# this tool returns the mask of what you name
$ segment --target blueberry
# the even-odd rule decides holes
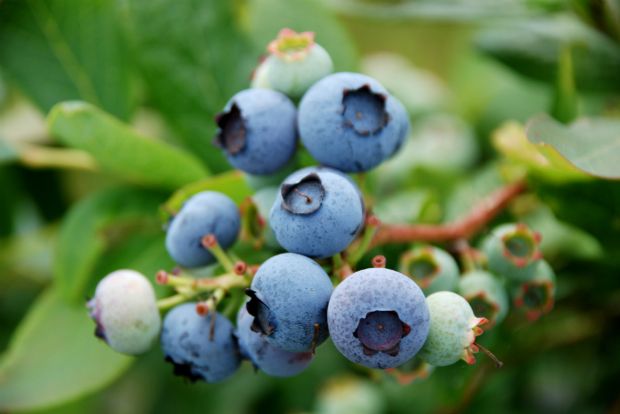
[[[429,312],[421,289],[410,279],[401,273],[383,268],[372,268],[359,271],[351,275],[336,287],[329,302],[328,313],[328,323],[331,337],[338,350],[351,361],[372,368],[389,368],[401,365],[415,356],[425,342],[429,329]]]
[[[296,375],[303,371],[310,363],[314,356],[312,352],[290,352],[282,350],[270,344],[262,334],[251,329],[253,318],[247,311],[246,307],[242,306],[239,311],[237,317],[237,334],[241,353],[253,363],[256,368],[271,376],[282,377],[287,377]]]
[[[225,195],[218,192],[204,191],[193,196],[185,202],[181,209],[171,222],[166,235],[166,248],[171,257],[180,265],[187,267],[198,267],[213,263],[216,259],[202,244],[202,238],[209,234],[214,234],[222,248],[228,248],[236,241],[240,227],[240,221],[239,210],[233,201]]]
[[[357,172],[366,171],[376,166],[396,152],[406,136],[409,121],[403,106],[377,81],[367,76],[354,73],[337,73],[323,78],[311,87],[302,99],[299,107],[298,122],[301,139],[305,146],[314,158],[322,164],[346,172]]]
[[[426,300],[430,314],[430,328],[427,340],[419,355],[425,361],[434,366],[445,366],[453,364],[461,359],[470,364],[476,362],[473,353],[477,352],[475,341],[477,336],[484,332],[479,326],[489,322],[484,318],[476,317],[469,303],[462,297],[452,292],[442,291],[430,295]]]
[[[285,166],[295,153],[297,143],[296,110],[294,105],[284,94],[268,89],[248,89],[235,94],[226,105],[222,113],[217,116],[218,131],[214,143],[224,150],[230,163],[237,168],[251,174],[264,175],[273,173]]]
[[[484,317],[489,320],[489,327],[499,323],[505,318],[508,311],[509,301],[503,282],[496,277],[491,273],[479,270],[464,273],[459,281],[458,291],[470,304],[474,312],[477,316]]]
[[[287,178],[280,187],[280,192],[271,210],[269,222],[280,245],[288,251],[312,257],[322,258],[331,256],[344,250],[353,240],[362,226],[364,218],[364,206],[359,191],[353,182],[342,174],[326,168],[313,168],[298,171]]]
[[[297,33],[290,29],[282,29],[275,40],[270,43],[268,47],[269,55],[260,64],[255,71],[252,81],[252,86],[274,89],[295,98],[300,97],[314,83],[333,71],[333,63],[328,53],[314,41],[314,33],[310,32]]]
[[[270,258],[261,265],[253,279],[250,288],[246,291],[250,299],[246,306],[249,313],[253,316],[252,329],[262,334],[271,345],[292,352],[303,352],[310,351],[328,337],[326,318],[326,309],[333,287],[327,274],[316,262],[304,256],[291,253],[284,253]]]
[[[515,281],[525,281],[529,279],[536,268],[538,260],[542,257],[539,247],[541,238],[540,234],[533,231],[525,224],[520,223],[516,224],[504,224],[497,227],[491,231],[490,235],[485,238],[482,243],[482,250],[487,255],[489,270],[510,280]]]
[[[87,303],[91,318],[95,321],[96,325],[95,335],[106,341],[111,348],[120,353],[135,355],[143,353],[149,350],[159,333],[161,325],[161,320],[153,288],[144,275],[132,270],[119,270],[109,274],[98,283],[94,298]]]
[[[459,269],[457,264],[453,257],[444,250],[430,246],[423,246],[405,252],[401,257],[400,269],[402,273],[409,275],[423,290],[425,294],[430,294],[439,291],[455,291],[458,285],[459,277]]]
[[[165,317],[161,337],[161,344],[166,360],[174,365],[174,374],[184,376],[192,381],[202,380],[208,382],[218,382],[224,380],[235,372],[240,364],[241,358],[232,323],[226,318],[218,313],[210,313],[206,316],[200,316],[196,311],[196,303],[185,303],[172,309]]]

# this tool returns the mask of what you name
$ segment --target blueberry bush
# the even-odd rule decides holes
[[[93,412],[309,413],[510,412],[617,412],[620,365],[620,184],[620,6],[615,1],[579,0],[436,1],[418,0],[201,0],[0,1],[0,380],[0,412],[74,413]]]

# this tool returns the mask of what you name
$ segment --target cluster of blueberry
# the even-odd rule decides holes
[[[186,275],[186,271],[158,273],[157,282],[173,287],[178,294],[157,302],[153,288],[144,276],[132,270],[120,270],[103,278],[88,306],[96,325],[96,334],[118,352],[135,355],[147,351],[158,336],[166,359],[174,364],[175,372],[193,380],[220,381],[233,374],[244,358],[250,360],[256,368],[272,376],[292,376],[304,370],[313,359],[317,346],[330,337],[339,351],[351,361],[372,368],[394,368],[417,356],[430,365],[444,367],[461,359],[471,364],[480,347],[475,338],[483,332],[481,325],[491,326],[502,321],[508,309],[507,285],[517,306],[526,307],[531,318],[548,311],[553,302],[554,276],[548,264],[540,258],[540,236],[521,223],[499,226],[483,241],[481,251],[467,249],[463,254],[466,270],[462,276],[453,257],[439,248],[427,246],[413,248],[402,255],[398,271],[385,268],[385,260],[374,260],[374,267],[350,273],[335,288],[322,264],[347,260],[340,254],[354,242],[362,246],[367,229],[377,225],[368,214],[361,191],[346,173],[367,171],[393,155],[407,136],[410,121],[402,104],[373,79],[357,73],[332,73],[331,57],[313,41],[313,34],[284,30],[269,46],[270,55],[256,69],[252,88],[238,93],[229,101],[217,119],[218,129],[216,141],[236,168],[253,175],[272,174],[287,166],[297,149],[297,136],[322,167],[307,167],[292,173],[275,189],[265,188],[253,196],[258,215],[267,233],[265,241],[288,251],[265,260],[257,269],[235,260],[224,250],[235,244],[243,222],[237,205],[226,195],[209,190],[194,195],[185,202],[167,227],[166,248],[173,259],[185,270],[219,262],[226,274],[201,279]],[[233,288],[245,288],[246,298],[237,311],[236,326],[216,309]],[[355,266],[355,259],[331,269]],[[161,322],[160,309],[171,308]],[[297,108],[289,97],[301,99]],[[489,271],[478,270],[484,262]],[[205,294],[205,301],[192,301]]]

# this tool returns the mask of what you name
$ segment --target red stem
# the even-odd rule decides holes
[[[476,205],[468,215],[454,222],[450,223],[433,225],[429,224],[400,225],[382,224],[378,230],[372,242],[372,247],[393,243],[401,243],[417,241],[435,242],[450,241],[460,239],[469,239],[500,213],[514,198],[525,190],[527,184],[523,181],[517,181],[501,188],[490,194]]]

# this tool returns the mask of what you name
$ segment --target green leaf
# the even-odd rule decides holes
[[[123,5],[133,46],[133,54],[138,63],[152,105],[159,109],[179,135],[182,142],[195,154],[207,162],[210,168],[216,172],[231,168],[222,153],[211,143],[215,130],[214,117],[234,93],[249,86],[249,76],[261,52],[253,52],[248,41],[238,28],[233,8],[235,2],[215,0],[177,0],[172,8],[167,0],[123,0]]]
[[[564,126],[546,115],[540,115],[530,120],[526,128],[526,132],[529,140],[538,146],[540,150],[549,160],[560,157],[573,166],[593,176],[609,179],[620,179],[620,120],[597,118],[583,118],[575,122],[569,127]]]
[[[563,123],[567,123],[573,121],[576,117],[578,113],[578,94],[575,88],[574,73],[571,47],[567,45],[561,48],[558,64],[557,75],[551,112],[556,119]]]
[[[528,172],[535,174],[537,178],[541,178],[547,182],[563,183],[573,181],[590,181],[591,177],[576,168],[556,153],[545,154],[540,147],[528,140],[524,126],[516,122],[506,122],[493,132],[492,140],[495,148],[514,164],[526,168]]]
[[[607,92],[613,89],[618,90],[620,86],[620,47],[608,38],[571,17],[560,16],[553,18],[546,18],[523,20],[490,28],[482,32],[477,39],[477,47],[523,75],[551,83],[555,82],[561,51],[566,45],[571,48],[576,89]]]
[[[93,325],[84,307],[68,304],[62,300],[60,292],[56,289],[50,288],[39,297],[15,333],[8,349],[0,361],[0,412],[40,408],[51,406],[73,399],[108,385],[130,366],[132,359],[114,352],[93,336]]]
[[[290,28],[297,31],[311,31],[316,33],[316,41],[329,52],[337,71],[348,71],[355,70],[357,66],[358,56],[353,40],[332,12],[322,2],[315,0],[295,0],[295,7],[291,7],[289,2],[285,0],[250,0],[249,5],[249,27],[254,43],[259,51],[265,51],[268,43],[275,38],[281,28]]]
[[[221,192],[225,194],[238,204],[242,202],[247,197],[252,195],[254,191],[249,185],[244,174],[239,171],[235,170],[213,176],[208,178],[188,185],[175,192],[162,207],[161,211],[162,219],[166,222],[172,215],[176,214],[186,200],[193,195],[202,191],[208,190]]]
[[[424,209],[428,207],[431,200],[431,195],[426,191],[408,191],[398,193],[388,197],[379,199],[374,207],[374,212],[382,223],[396,224],[405,223],[413,223],[419,220],[423,213]]]
[[[19,154],[17,150],[4,139],[0,136],[0,165],[5,164],[13,163],[19,159]]]
[[[541,249],[546,259],[552,262],[561,257],[571,260],[576,259],[587,259],[591,260],[600,258],[603,254],[603,249],[600,242],[591,235],[575,226],[559,221],[548,207],[541,206],[529,214],[522,218],[525,223],[543,235],[541,245]]]
[[[157,228],[157,216],[158,206],[162,201],[161,197],[150,193],[142,192],[129,188],[116,188],[114,189],[102,190],[77,204],[69,213],[63,222],[60,232],[54,265],[54,275],[56,284],[59,291],[63,296],[72,300],[78,300],[84,297],[85,288],[92,277],[97,261],[108,245],[117,238],[122,237],[122,230],[130,233],[142,227]]]
[[[379,2],[375,2],[360,0],[332,0],[326,4],[345,15],[365,18],[396,21],[427,20],[433,23],[440,22],[464,22],[475,21],[492,17],[510,17],[527,15],[527,9],[521,0],[506,0],[499,2],[482,0],[452,1],[425,0],[407,1]]]
[[[48,117],[49,129],[62,143],[88,152],[94,157],[102,169],[131,182],[159,188],[174,189],[204,177],[207,173],[199,161],[189,154],[161,142],[144,137],[127,126],[94,106],[83,102],[64,102],[54,107]]]
[[[0,17],[0,62],[6,74],[45,112],[61,100],[82,99],[102,107],[120,118],[128,119],[135,105],[130,80],[132,70],[125,39],[118,20],[114,0],[95,0],[91,1],[71,0],[8,0],[3,2]]]

